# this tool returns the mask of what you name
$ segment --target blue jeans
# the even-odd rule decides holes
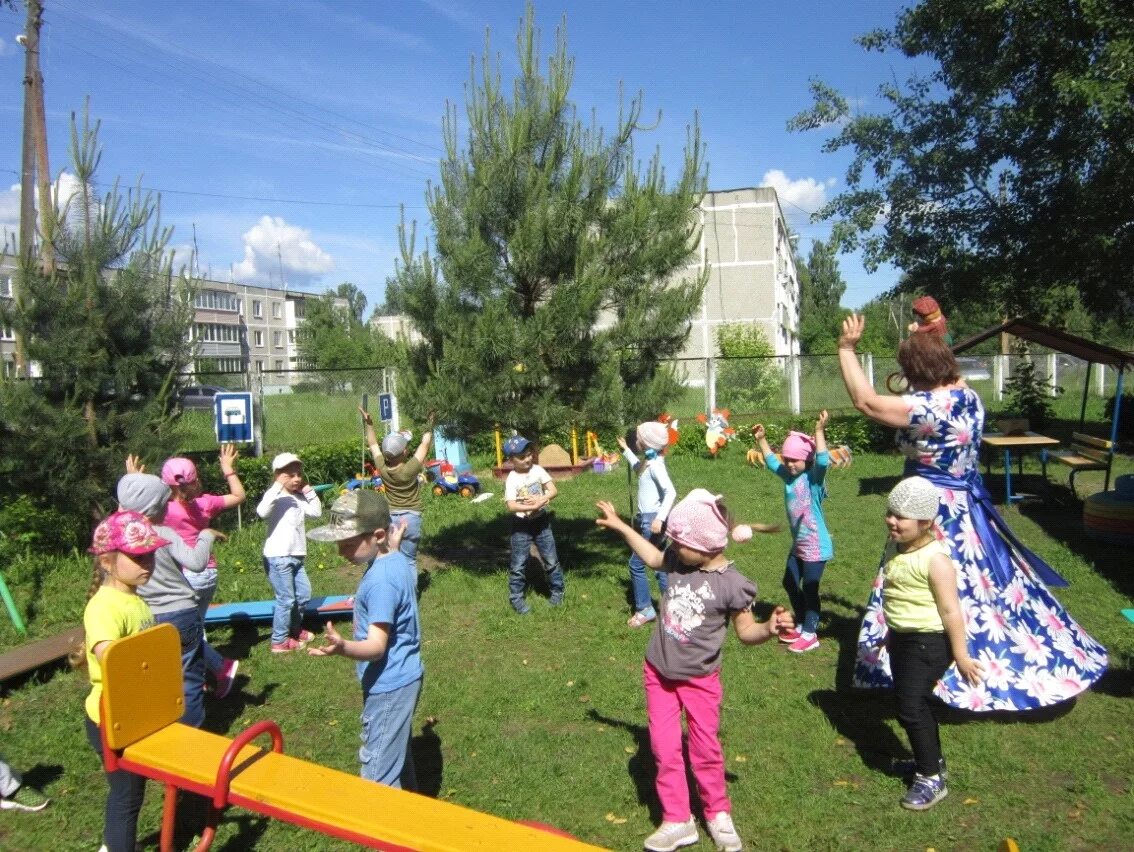
[[[412,718],[421,692],[422,682],[421,678],[391,691],[372,694],[365,697],[361,721],[360,774],[363,778],[393,787],[415,791],[417,786],[411,747]]]
[[[827,561],[802,561],[794,553],[790,553],[787,559],[783,581],[783,585],[793,609],[795,620],[801,631],[812,634],[816,632],[820,616],[819,584]]]
[[[205,668],[211,674],[216,675],[225,663],[225,658],[209,644],[204,632],[204,620],[217,588],[215,582],[212,586],[195,587],[198,599],[198,610],[202,628],[202,639]]]
[[[406,557],[412,569],[416,572],[417,564],[417,553],[421,537],[422,517],[421,512],[405,510],[391,511],[391,526],[403,521],[406,523],[406,529],[401,540],[399,549]]]
[[[653,608],[646,565],[636,552],[632,551],[629,563],[634,612],[653,613]],[[642,536],[660,549],[665,533],[652,534],[650,528],[657,513],[639,513],[635,518],[635,526]],[[663,572],[654,572],[658,583],[660,595],[664,596],[667,590],[667,575]]]
[[[104,810],[103,842],[109,852],[135,852],[138,816],[144,800],[146,778],[122,769],[106,773],[109,790]],[[84,712],[87,738],[101,762],[103,758],[103,749],[99,727]]]
[[[526,579],[526,566],[531,546],[534,541],[547,573],[551,601],[556,604],[562,600],[564,592],[564,575],[558,559],[555,541],[551,527],[551,515],[545,512],[533,518],[513,517],[513,530],[511,536],[511,553],[509,583],[509,596],[514,607],[523,607]]]
[[[286,641],[289,637],[298,635],[304,610],[311,597],[312,590],[310,582],[305,570],[303,556],[286,556],[282,557],[264,557],[264,564],[268,579],[275,595],[275,604],[272,623],[271,642],[278,645]]]
[[[193,607],[177,611],[154,615],[155,622],[161,624],[170,624],[176,628],[180,636],[183,679],[184,711],[180,721],[193,727],[200,727],[205,718],[204,703],[205,668],[203,652],[202,625],[197,607]]]

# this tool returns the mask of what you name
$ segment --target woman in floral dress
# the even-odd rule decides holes
[[[910,390],[900,397],[876,393],[859,364],[855,349],[864,329],[864,318],[853,315],[845,319],[839,343],[840,368],[854,407],[880,424],[897,428],[897,444],[907,459],[904,474],[924,476],[944,490],[935,533],[949,549],[957,568],[958,592],[964,612],[970,655],[981,664],[984,674],[980,684],[970,685],[951,664],[934,693],[948,705],[973,711],[1022,711],[1055,704],[1074,697],[1100,678],[1107,667],[1107,652],[1070,617],[1046,586],[1067,586],[1066,582],[1016,538],[995,509],[977,468],[985,412],[979,396],[963,383],[950,348],[935,335],[912,335],[899,349],[898,360]],[[874,582],[859,637],[853,683],[861,688],[892,686],[886,644],[888,631],[882,610],[882,574]]]

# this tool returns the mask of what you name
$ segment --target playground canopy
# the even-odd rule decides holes
[[[1023,318],[1016,318],[984,330],[952,346],[954,353],[963,352],[992,337],[1002,334],[1008,334],[1072,356],[1088,363],[1080,419],[1080,431],[1083,427],[1091,368],[1095,363],[1116,368],[1117,378],[1111,428],[1111,441],[1116,443],[1123,387],[1124,371],[1134,364],[1134,353],[1129,353]]]

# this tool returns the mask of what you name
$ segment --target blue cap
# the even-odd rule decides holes
[[[531,442],[522,436],[518,435],[513,435],[506,440],[503,444],[503,451],[506,456],[517,456],[521,454],[530,446]]]

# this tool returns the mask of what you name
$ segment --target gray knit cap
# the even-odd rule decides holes
[[[942,497],[942,491],[926,478],[915,476],[900,481],[889,494],[887,508],[890,513],[899,517],[917,520],[931,520],[936,519]]]
[[[117,485],[117,498],[121,510],[139,512],[151,520],[160,514],[167,504],[171,495],[171,489],[156,476],[143,473],[130,473],[121,477]]]

